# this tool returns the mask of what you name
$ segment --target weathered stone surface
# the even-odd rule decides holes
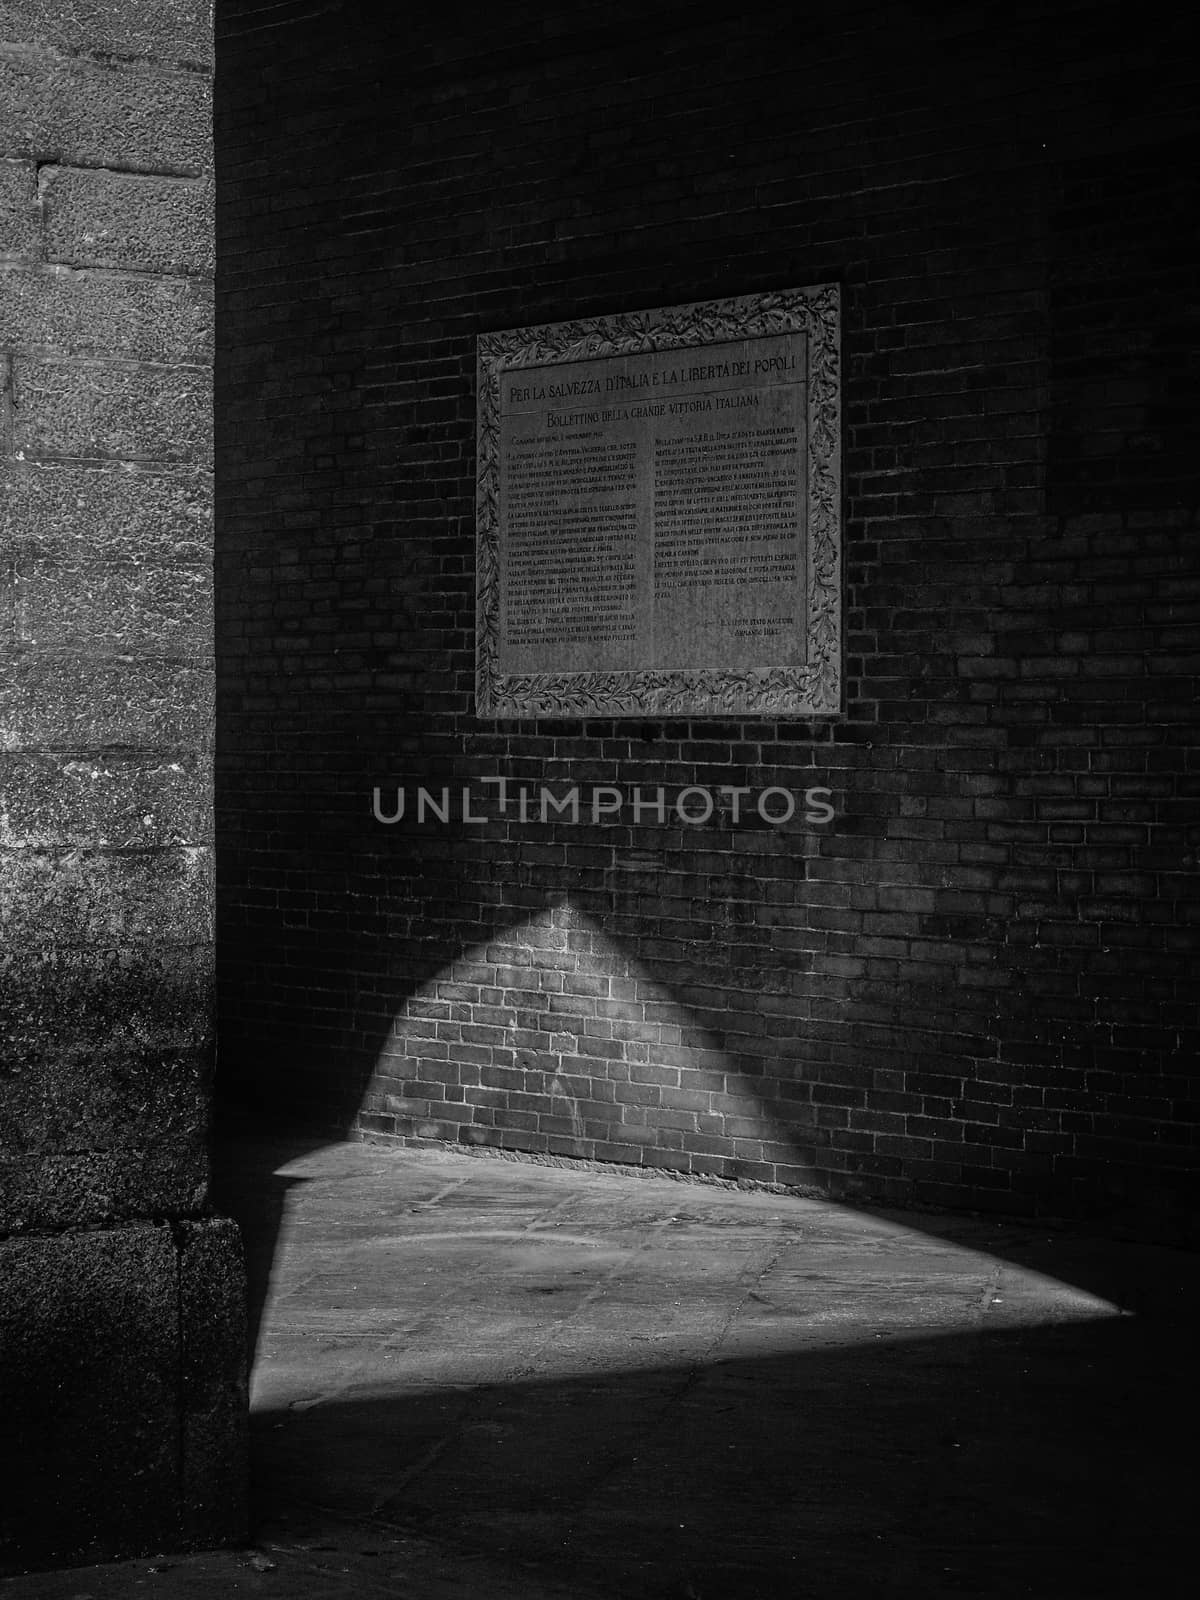
[[[10,1155],[21,1152],[133,1149],[161,1141],[191,1142],[203,1138],[212,1064],[212,946],[42,951],[25,944],[0,956],[0,1034],[5,1041],[0,1073],[0,1149]]]
[[[35,260],[40,250],[40,220],[36,204],[36,171],[33,161],[0,160],[0,254]]]
[[[206,845],[119,854],[101,851],[0,850],[0,921],[12,941],[33,941],[39,949],[84,944],[106,945],[133,940],[197,942],[212,936],[212,852]]]
[[[46,361],[23,358],[14,363],[14,451],[30,457],[74,457],[209,464],[211,460],[211,379],[209,373],[188,369]]]
[[[121,466],[89,467],[31,464],[0,466],[0,527],[20,549],[23,559],[78,565],[103,562],[120,563],[208,564],[212,541],[212,485],[207,474],[136,470]]]
[[[210,77],[146,64],[146,58],[195,69],[212,61],[208,0],[84,0],[0,6],[0,341],[12,395],[0,489],[0,747],[0,792],[0,1040],[0,1235],[0,1313],[0,1412],[20,1480],[0,1503],[0,1563],[72,1562],[242,1536],[245,1486],[243,1293],[237,1233],[227,1224],[193,1221],[207,1203],[206,1121],[212,1065],[211,772],[195,750],[211,746],[211,484],[203,472],[211,458],[212,260]]]
[[[236,1229],[204,1217],[208,1201],[207,1123],[213,1062],[211,473],[212,252],[211,0],[0,0],[0,376],[10,400],[0,418],[0,1226],[0,1423],[17,1482],[0,1498],[0,1566],[75,1563],[245,1536],[245,1293]]]
[[[7,1035],[10,1060],[41,1060],[84,1045],[88,1037],[132,1051],[163,1047],[200,1047],[211,1037],[212,944],[172,945],[159,942],[152,946],[43,949],[8,946],[0,957],[0,1027]]]
[[[209,1164],[203,1141],[166,1147],[158,1144],[134,1149],[0,1155],[0,1232],[86,1227],[145,1216],[193,1214],[206,1203]]]
[[[146,755],[95,754],[81,757],[33,753],[0,756],[0,846],[145,848],[155,846],[212,842],[211,775],[207,759],[189,754],[167,759]]]
[[[163,273],[213,273],[215,264],[212,224],[212,184],[196,179],[165,178],[64,167],[43,169],[40,176],[45,216],[45,247],[47,259],[85,267],[106,267]]]
[[[124,358],[165,363],[207,363],[213,358],[213,296],[211,283],[196,279],[123,276],[108,272],[49,265],[36,270],[14,264],[0,269],[0,344],[13,351],[90,358]]]
[[[247,1370],[245,1271],[240,1233],[234,1223],[221,1219],[181,1223],[177,1231],[180,1253],[180,1319],[182,1334],[183,1485],[182,1496],[185,1531],[190,1542],[213,1543],[243,1535],[247,1480],[246,1398]]]
[[[0,749],[10,750],[49,745],[85,749],[99,745],[163,748],[209,748],[212,726],[212,671],[165,661],[90,660],[78,656],[23,652],[0,664]]]
[[[41,646],[67,645],[133,654],[141,652],[186,657],[209,656],[212,648],[212,575],[198,567],[171,569],[145,565],[121,569],[97,567],[65,568],[56,564],[23,563],[18,559],[16,579],[17,640]]]
[[[194,176],[209,168],[211,160],[211,86],[207,76],[146,66],[110,66],[81,61],[67,61],[30,52],[0,55],[0,147],[13,155],[74,164]]]
[[[36,1553],[64,1561],[92,1557],[113,1546],[145,1549],[167,1538],[178,1521],[179,1477],[178,1446],[178,1263],[170,1228],[147,1225],[79,1235],[6,1240],[0,1243],[0,1333],[5,1357],[0,1365],[0,1412],[5,1416],[6,1452],[18,1466],[0,1503],[0,1561],[12,1568],[18,1557]]]
[[[141,1224],[70,1235],[12,1238],[0,1242],[0,1402],[10,1459],[21,1464],[0,1503],[0,1569],[12,1570],[34,1559],[62,1564],[243,1537],[246,1472],[244,1278],[238,1232],[231,1223],[209,1219],[170,1225]]]
[[[61,1152],[81,1145],[108,1150],[140,1148],[157,1139],[177,1143],[187,1138],[202,1139],[206,1125],[210,1052],[170,1050],[136,1051],[106,1045],[63,1053],[47,1061],[9,1065],[0,1072],[0,1149],[7,1155]]]
[[[67,7],[58,0],[22,0],[17,4],[0,2],[0,39],[16,43],[51,46],[64,51],[145,58],[203,67],[212,61],[211,0],[109,0],[79,0]]]

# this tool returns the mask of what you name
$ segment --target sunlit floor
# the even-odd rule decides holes
[[[345,1144],[308,1150],[245,1144],[229,1152],[226,1202],[244,1220],[259,1327],[251,1384],[258,1551],[185,1558],[152,1575],[145,1563],[15,1580],[13,1596],[210,1595],[477,1597],[598,1596],[703,1600],[761,1597],[1174,1595],[1192,1591],[1181,1568],[1194,1507],[1192,1339],[1200,1293],[1200,1259],[1182,1252],[979,1221],[871,1213],[800,1199],[459,1155]]]

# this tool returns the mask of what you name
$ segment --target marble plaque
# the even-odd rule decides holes
[[[839,293],[836,285],[824,286],[483,335],[479,338],[477,710],[484,717],[830,715],[841,710],[840,447]]]

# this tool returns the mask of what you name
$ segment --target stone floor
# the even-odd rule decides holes
[[[857,1596],[1167,1596],[1192,1592],[1186,1571],[1195,1501],[1194,1333],[1200,1301],[1200,1256],[988,1221],[868,1212],[815,1201],[446,1153],[349,1144],[308,1148],[241,1144],[225,1152],[225,1201],[246,1229],[256,1340],[252,1379],[255,1546],[13,1578],[0,1584],[0,1600],[206,1600],[220,1596],[498,1600],[605,1597],[623,1600],[853,1600]]]

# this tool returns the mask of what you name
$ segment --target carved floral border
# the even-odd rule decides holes
[[[835,283],[484,334],[478,338],[476,710],[485,718],[750,715],[806,716],[839,714],[842,700],[841,561],[840,289]],[[498,669],[500,538],[499,498],[500,380],[504,371],[605,357],[656,352],[799,331],[808,335],[808,659],[803,667],[754,671],[717,669],[501,674]]]

